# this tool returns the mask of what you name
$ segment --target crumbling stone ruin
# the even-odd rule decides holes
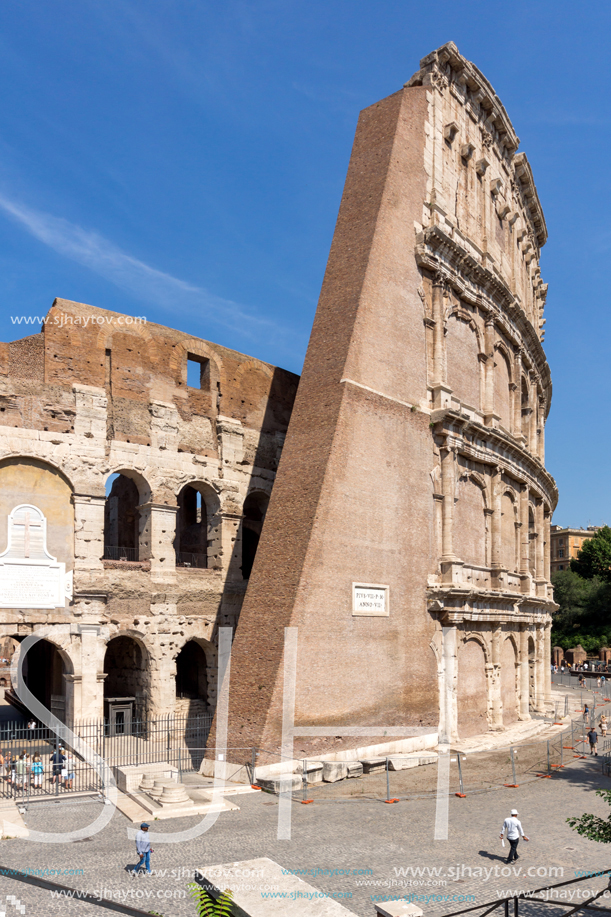
[[[297,376],[257,360],[179,332],[74,302],[55,300],[40,333],[0,347],[0,637],[19,641],[33,632],[45,637],[26,654],[26,677],[31,691],[69,725],[110,716],[109,701],[131,698],[130,717],[213,711],[217,692],[216,631],[220,624],[236,627],[298,383]],[[189,362],[199,384],[187,384]],[[59,581],[61,595],[52,592]]]

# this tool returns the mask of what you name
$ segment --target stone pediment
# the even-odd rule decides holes
[[[8,533],[7,548],[0,556],[0,608],[48,608],[65,607],[67,602],[72,596],[72,572],[66,573],[65,565],[50,554],[47,548],[47,521],[43,513],[38,507],[26,503],[14,508],[8,518]]]

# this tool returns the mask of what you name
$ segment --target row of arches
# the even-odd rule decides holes
[[[104,657],[104,697],[107,715],[109,701],[130,700],[135,718],[143,718],[149,711],[151,665],[149,655],[142,643],[129,636],[122,635],[109,640]],[[73,675],[70,657],[49,640],[41,639],[29,649],[23,662],[23,673],[26,686],[41,703],[62,721],[66,722],[66,677]],[[177,655],[175,662],[176,713],[199,714],[210,711],[213,705],[209,680],[215,670],[211,647],[204,648],[201,641],[193,639],[186,642]],[[5,644],[11,643],[10,656],[18,649],[20,641],[14,637],[5,639]],[[3,673],[4,687],[10,687],[9,671]]]
[[[455,546],[456,553],[464,562],[475,566],[490,567],[493,560],[492,547],[493,512],[498,512],[499,552],[496,560],[504,570],[514,573],[520,572],[522,565],[522,527],[525,521],[521,519],[519,497],[512,487],[507,486],[500,495],[496,503],[489,498],[485,477],[461,466],[458,473],[455,496],[454,517],[454,529],[457,534]],[[537,573],[537,543],[539,538],[547,545],[545,525],[543,531],[538,530],[536,519],[536,507],[531,498],[528,503],[528,569],[534,577]],[[544,520],[549,518],[549,512],[544,507]]]
[[[487,377],[487,363],[483,335],[470,311],[456,305],[451,311],[447,319],[445,331],[445,359],[448,384],[455,398],[471,409],[485,413],[492,411],[498,416],[500,425],[513,435],[521,435],[532,451],[538,452],[545,416],[543,400],[544,395],[539,383],[532,380],[518,362],[509,347],[501,340],[494,345],[492,386]]]
[[[491,676],[486,653],[482,642],[475,637],[469,637],[458,648],[457,681],[458,735],[462,738],[483,733],[488,730],[490,686],[488,681]],[[519,719],[520,688],[519,683],[519,655],[516,643],[512,636],[508,634],[501,645],[499,658],[500,664],[500,694],[502,706],[502,719],[504,727],[510,726]],[[535,677],[536,659],[534,639],[529,634],[528,641],[528,667],[529,707],[533,709],[535,702]]]
[[[140,508],[150,500],[150,488],[143,477],[125,471],[112,474],[107,481],[104,520],[104,559],[116,561],[138,561],[147,559],[145,550],[149,537],[147,530],[147,516]],[[220,551],[221,527],[220,499],[216,490],[202,481],[184,485],[177,497],[176,532],[174,540],[176,566],[200,569],[217,566],[216,560]],[[249,579],[254,561],[269,499],[268,495],[260,491],[252,491],[243,504],[241,572],[244,579]]]

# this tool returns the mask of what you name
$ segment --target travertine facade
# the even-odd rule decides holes
[[[284,627],[298,627],[295,717],[298,726],[429,726],[448,741],[525,719],[548,704],[552,593],[549,581],[549,526],[557,498],[556,485],[544,466],[544,432],[551,399],[551,377],[542,346],[546,287],[541,278],[538,258],[548,235],[530,166],[502,104],[483,75],[450,43],[429,55],[406,87],[361,113],[319,305],[274,490],[233,649],[229,745],[279,749],[282,719]],[[300,742],[299,751],[326,751],[363,743],[331,738]],[[354,596],[355,584],[369,589],[381,612],[368,614]]]
[[[28,608],[25,601],[0,611],[0,639],[44,632],[46,640],[28,653],[28,679],[34,693],[70,723],[103,717],[105,697],[135,697],[135,715],[212,710],[216,699],[216,627],[222,624],[235,626],[247,584],[242,567],[252,565],[252,556],[242,556],[243,533],[261,528],[299,377],[251,358],[179,332],[73,302],[55,300],[41,333],[0,347],[0,556],[6,549],[10,514],[17,506],[36,507],[45,517],[48,552],[73,572],[73,596],[62,609]],[[12,549],[31,562],[36,512],[30,508],[28,542]],[[187,361],[200,369],[199,387],[187,386]],[[256,530],[248,545],[256,550]]]

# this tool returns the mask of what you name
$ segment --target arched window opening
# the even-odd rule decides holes
[[[526,379],[522,378],[521,397],[522,434],[528,442],[531,411],[530,404],[530,398],[528,385]]]
[[[267,495],[261,492],[253,492],[246,498],[243,509],[242,532],[242,574],[244,579],[249,579],[252,570],[267,509],[269,499]]]
[[[183,488],[178,497],[178,505],[175,546],[177,566],[187,567],[204,568],[208,566],[207,556],[208,552],[208,514],[206,504],[201,493],[192,486],[188,485]]]
[[[131,637],[121,636],[113,639],[108,643],[104,661],[104,671],[106,675],[104,682],[104,696],[105,718],[110,728],[110,735],[131,734],[134,721],[142,720],[146,712],[146,702],[149,684],[146,655],[139,643]]]
[[[191,640],[187,642],[178,655],[176,662],[176,712],[190,716],[205,714],[208,708],[208,685],[207,662],[205,653],[201,646],[195,641]]]
[[[529,507],[529,569],[532,576],[534,577],[536,573],[536,543],[537,535],[535,527],[535,520],[534,513],[531,507]]]
[[[138,506],[140,502],[138,489],[134,481],[122,474],[111,475],[107,483],[107,493],[105,505],[104,538],[104,559],[120,561],[139,561],[139,536],[140,518]]]

